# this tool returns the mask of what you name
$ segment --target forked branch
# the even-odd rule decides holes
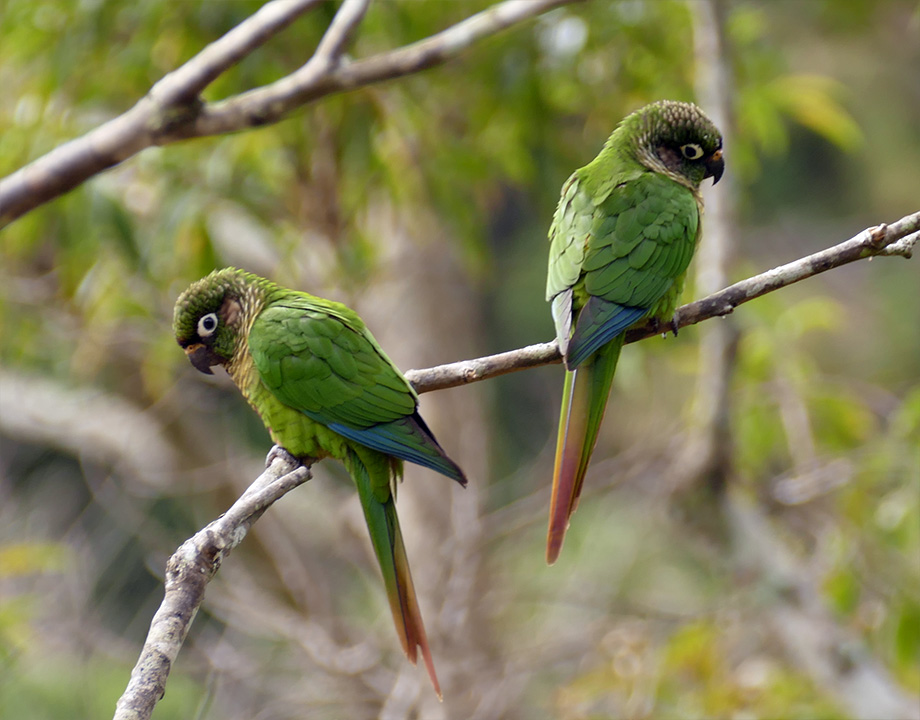
[[[423,71],[449,61],[480,40],[557,7],[580,0],[505,0],[432,36],[409,45],[348,62],[344,54],[366,12],[370,0],[345,0],[312,56],[298,70],[270,84],[213,103],[204,102],[199,94],[213,81],[311,9],[321,4],[320,0],[273,0],[232,30],[157,82],[132,108],[79,138],[69,141],[0,180],[0,229],[33,209],[73,189],[95,175],[122,162],[145,149],[192,138],[226,134],[277,122],[292,112],[323,97]]]

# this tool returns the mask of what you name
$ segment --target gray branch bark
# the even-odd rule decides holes
[[[167,562],[164,599],[152,620],[148,635],[125,692],[116,704],[115,720],[148,720],[157,702],[163,697],[169,672],[187,635],[204,595],[207,585],[217,572],[224,557],[243,540],[252,524],[278,499],[311,478],[309,468],[298,464],[292,458],[272,453],[268,467],[224,515],[211,523],[180,546]]]
[[[430,37],[404,47],[352,61],[343,55],[366,11],[369,0],[345,0],[311,58],[296,71],[272,83],[217,102],[205,103],[199,94],[220,75],[319,4],[321,0],[274,0],[173,72],[163,77],[130,110],[39,158],[0,181],[0,229],[35,208],[71,190],[97,174],[124,161],[147,148],[193,138],[230,133],[277,122],[304,105],[334,93],[343,92],[422,71],[446,63],[478,41],[557,7],[580,0],[505,0]]]
[[[895,255],[910,259],[913,247],[920,239],[920,210],[891,224],[882,224],[865,230],[844,242],[736,283],[697,301],[680,307],[675,314],[674,323],[676,328],[683,328],[713,317],[729,315],[739,305],[766,294],[837,267],[862,259]],[[481,358],[452,363],[421,370],[408,370],[405,375],[420,393],[460,386],[532,367],[562,362],[556,342],[551,341]],[[668,330],[650,322],[627,331],[625,343],[632,343]]]

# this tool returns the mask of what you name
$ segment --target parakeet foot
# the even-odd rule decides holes
[[[678,337],[679,325],[677,313],[676,312],[667,323],[666,329],[661,319],[654,317],[650,319],[650,324],[655,334],[661,333],[665,337],[669,329],[674,337]]]
[[[679,328],[678,316],[676,312],[667,323],[665,329],[663,321],[656,317],[651,318],[650,323],[655,334],[660,333],[665,337],[669,329],[675,338],[678,336]]]

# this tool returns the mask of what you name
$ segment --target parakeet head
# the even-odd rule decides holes
[[[704,179],[712,177],[714,184],[720,180],[724,170],[721,134],[709,118],[695,104],[673,101],[660,101],[643,107],[625,118],[615,134],[622,133],[630,140],[638,161],[651,170],[663,173],[693,190],[697,190]]]
[[[226,268],[214,272],[194,283],[179,296],[175,307],[173,328],[177,342],[185,351],[192,365],[203,373],[212,374],[210,367],[220,364],[226,365],[233,357],[238,338],[247,330],[244,325],[244,307],[247,302],[251,302],[252,284],[248,282],[249,274],[234,268]]]

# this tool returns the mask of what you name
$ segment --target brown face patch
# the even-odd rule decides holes
[[[219,311],[220,317],[224,325],[228,327],[237,328],[241,322],[242,316],[242,307],[239,301],[235,298],[231,297],[226,297]]]
[[[665,168],[673,172],[678,172],[681,166],[681,157],[679,152],[672,148],[662,145],[657,148],[657,154]]]

